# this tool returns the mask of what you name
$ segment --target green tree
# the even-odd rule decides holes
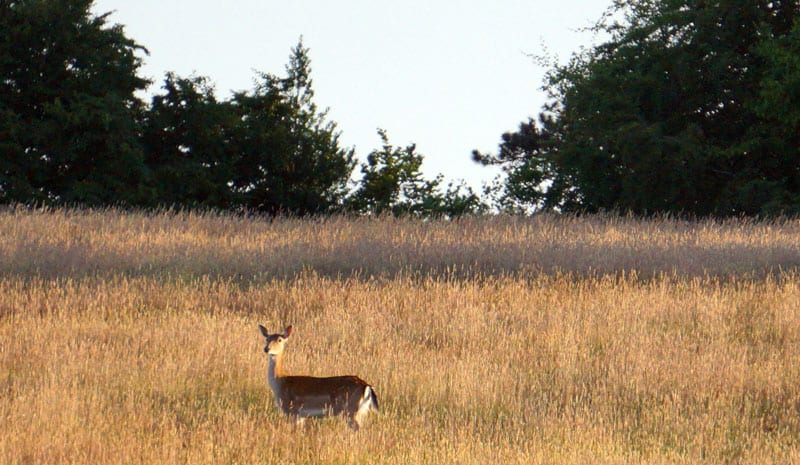
[[[760,154],[758,168],[767,173],[761,176],[754,176],[740,189],[739,202],[750,202],[750,209],[769,214],[781,213],[800,214],[800,164],[796,161],[800,155],[800,22],[795,19],[793,27],[784,35],[768,34],[769,38],[761,43],[755,52],[764,60],[766,70],[758,84],[758,98],[748,103],[762,123],[749,128],[743,149],[751,153]],[[778,31],[787,30],[787,25],[779,24],[773,27]]]
[[[233,105],[216,100],[213,88],[206,77],[181,78],[169,72],[165,78],[163,86],[164,93],[155,95],[142,121],[142,144],[144,148],[146,165],[150,171],[154,203],[163,206],[189,206],[227,209],[236,206],[237,200],[229,184],[234,177],[234,155],[230,138],[237,123]]]
[[[299,215],[329,212],[342,206],[346,192],[348,181],[354,167],[353,150],[340,147],[338,131],[334,122],[326,120],[326,112],[319,110],[314,102],[309,54],[301,40],[292,51],[285,78],[261,72],[254,91],[237,93],[232,101],[239,123],[233,135],[236,164],[232,185],[246,207],[271,214],[288,213]]]
[[[433,180],[425,180],[420,170],[425,157],[416,151],[416,144],[411,144],[402,148],[391,145],[386,131],[379,128],[378,133],[382,142],[382,148],[372,151],[367,157],[367,161],[361,165],[362,178],[349,200],[349,208],[356,212],[381,215],[389,212],[396,215],[447,216],[460,216],[481,211],[485,208],[477,195],[467,186],[450,183],[443,193],[441,189],[443,178],[440,174]]]
[[[765,135],[790,132],[776,114],[768,120],[763,98],[771,92],[792,97],[786,88],[777,92],[766,78],[783,65],[782,78],[793,69],[786,55],[797,39],[789,34],[796,21],[798,1],[744,0],[618,0],[595,28],[610,39],[575,56],[567,65],[555,67],[544,84],[552,98],[537,124],[529,122],[518,133],[504,137],[498,154],[476,154],[477,161],[503,164],[508,174],[504,195],[512,200],[537,203],[538,207],[569,211],[619,210],[640,213],[670,212],[709,215],[763,214],[796,211],[798,158],[796,140],[765,139]],[[796,97],[786,105],[796,107]]]
[[[137,140],[136,118],[142,106],[133,93],[146,87],[147,81],[137,76],[140,60],[136,54],[145,50],[127,37],[120,25],[107,25],[107,15],[93,16],[90,11],[92,0],[18,0],[0,3],[0,164],[0,202],[70,202],[90,204],[133,204],[142,202],[149,195],[141,187],[146,177],[142,154]]]
[[[402,197],[402,193],[423,188],[423,183],[420,172],[423,156],[417,153],[415,143],[403,148],[393,147],[389,142],[388,136],[385,130],[379,128],[378,133],[382,142],[382,149],[372,151],[367,157],[367,161],[361,165],[362,178],[357,188],[350,199],[350,206],[355,211],[374,214],[380,214],[401,209],[408,204]]]

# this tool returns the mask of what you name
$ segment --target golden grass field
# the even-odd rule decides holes
[[[451,222],[404,219],[270,219],[199,213],[125,213],[115,210],[34,210],[13,207],[0,212],[0,464],[589,464],[800,463],[800,222],[792,219],[769,222],[545,216],[469,218]],[[290,322],[296,329],[285,358],[289,372],[314,375],[357,374],[375,386],[382,410],[358,434],[350,431],[342,418],[311,421],[298,428],[279,413],[266,380],[266,362],[258,322],[277,332]]]

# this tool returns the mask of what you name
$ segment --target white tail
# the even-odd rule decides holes
[[[303,376],[287,376],[283,368],[283,356],[285,345],[292,333],[292,326],[288,326],[283,334],[270,334],[264,326],[259,325],[259,329],[266,340],[265,352],[269,357],[268,380],[279,408],[286,414],[294,417],[300,423],[307,417],[319,417],[342,414],[346,415],[349,425],[355,430],[359,429],[370,410],[378,410],[377,397],[373,387],[356,376],[317,377]]]

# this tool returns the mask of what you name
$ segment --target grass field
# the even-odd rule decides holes
[[[455,464],[800,463],[800,222],[642,220],[599,216],[466,219],[452,222],[385,219],[258,219],[210,214],[10,209],[0,212],[0,463],[7,464],[237,464],[450,463]],[[257,322],[277,331],[290,322],[296,331],[286,356],[289,372],[317,375],[358,374],[376,387],[382,409],[360,433],[353,433],[341,418],[316,421],[299,428],[279,414],[266,381],[266,361]]]

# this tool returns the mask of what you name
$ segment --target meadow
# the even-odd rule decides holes
[[[446,221],[382,218],[265,218],[207,213],[8,208],[0,212],[0,464],[341,464],[358,463],[547,464],[800,463],[800,221],[642,219],[608,216],[485,217]],[[266,362],[258,322],[277,332],[289,323],[296,327],[285,360],[290,373],[315,375],[357,374],[375,386],[382,408],[358,434],[351,431],[342,419],[324,419],[296,427],[278,412],[266,381]]]

